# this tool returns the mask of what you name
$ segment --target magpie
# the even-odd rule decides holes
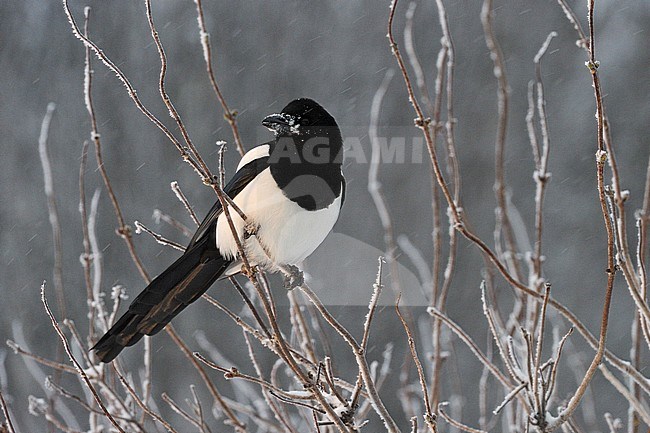
[[[228,204],[228,213],[250,264],[271,271],[298,264],[307,257],[321,244],[336,223],[345,195],[345,181],[342,171],[342,139],[340,130],[334,118],[321,106],[311,99],[302,98],[291,101],[280,113],[268,115],[261,123],[275,134],[275,139],[253,148],[243,156],[234,175],[224,188],[224,192],[232,199],[245,218],[232,205]],[[187,306],[198,299],[218,278],[230,276],[242,271],[242,260],[232,229],[218,199],[194,234],[182,256],[159,275],[133,300],[127,311],[92,348],[101,362],[109,363],[126,347],[134,345],[145,335],[154,335],[160,331]]]

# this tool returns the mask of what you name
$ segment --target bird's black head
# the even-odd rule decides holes
[[[333,132],[340,135],[339,129],[335,120],[323,107],[313,100],[306,98],[301,98],[292,101],[279,113],[270,115],[263,119],[262,124],[275,133],[276,137],[289,136],[312,135],[329,135]]]

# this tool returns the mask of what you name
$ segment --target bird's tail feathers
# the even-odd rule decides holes
[[[207,236],[202,240],[195,244],[167,269],[150,283],[134,300],[128,310],[92,348],[101,361],[110,363],[125,347],[133,345],[145,335],[154,335],[165,327],[171,319],[181,312],[185,307],[200,297],[228,267],[231,261],[222,257],[214,246],[214,240]]]

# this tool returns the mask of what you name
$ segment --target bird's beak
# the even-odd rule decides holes
[[[286,130],[290,129],[291,125],[286,115],[280,114],[272,114],[262,119],[262,125],[274,132],[279,133]]]

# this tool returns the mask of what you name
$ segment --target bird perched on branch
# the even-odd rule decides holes
[[[92,349],[101,361],[110,362],[126,347],[136,344],[143,336],[156,334],[187,306],[198,299],[218,278],[233,275],[241,271],[243,263],[240,249],[233,234],[233,227],[250,265],[274,271],[286,266],[299,263],[312,253],[323,241],[337,221],[345,193],[345,182],[342,172],[342,137],[336,121],[326,110],[313,100],[304,98],[291,101],[280,113],[268,115],[261,123],[275,134],[275,139],[252,149],[243,156],[234,175],[223,189],[236,206],[228,205],[229,221],[218,199],[198,228],[182,256],[152,281],[133,301],[126,312],[97,343]]]

